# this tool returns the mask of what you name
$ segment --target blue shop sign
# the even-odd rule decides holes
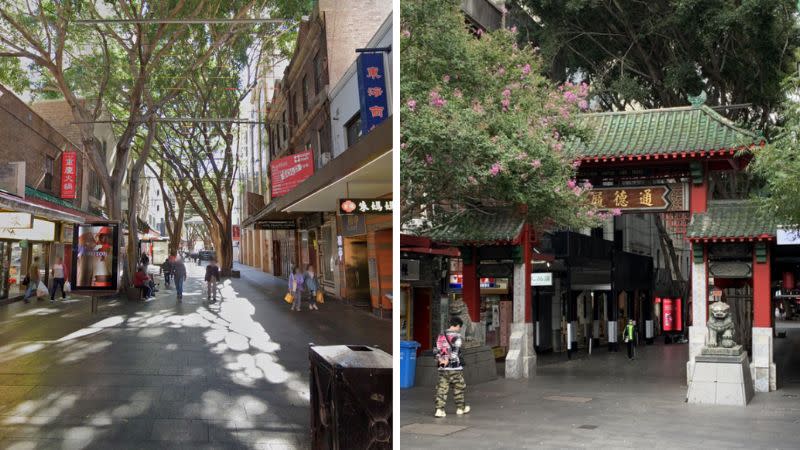
[[[386,89],[386,77],[384,61],[384,55],[381,51],[374,53],[361,53],[358,57],[357,63],[362,134],[365,135],[389,116],[388,101],[388,95]]]

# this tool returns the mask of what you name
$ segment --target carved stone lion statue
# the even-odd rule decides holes
[[[456,298],[449,301],[449,314],[452,316],[457,316],[463,320],[462,334],[464,343],[464,347],[471,347],[480,345],[476,338],[476,334],[473,323],[469,315],[467,304],[460,299]]]
[[[708,332],[706,342],[706,347],[716,347],[731,348],[735,346],[734,337],[734,325],[730,313],[730,306],[722,301],[718,301],[711,304],[709,310],[710,316],[707,325]]]

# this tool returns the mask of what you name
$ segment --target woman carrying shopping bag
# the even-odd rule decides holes
[[[300,311],[304,282],[304,278],[299,267],[296,267],[293,272],[289,277],[289,290],[293,297],[293,300],[291,304],[291,311]]]
[[[317,279],[316,279],[313,265],[309,264],[306,269],[304,276],[305,286],[308,290],[311,296],[311,299],[309,305],[309,310],[318,310],[317,302],[318,286]]]

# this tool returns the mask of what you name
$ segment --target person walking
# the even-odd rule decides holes
[[[187,277],[187,271],[182,258],[180,259],[176,259],[172,264],[172,275],[173,275],[177,298],[178,302],[182,302],[183,290],[183,284]]]
[[[24,295],[23,300],[25,303],[29,303],[29,299],[33,294],[37,292],[38,286],[41,279],[39,265],[39,257],[35,256],[32,263],[29,268],[28,274],[29,282]]]
[[[169,288],[170,281],[173,271],[173,263],[170,256],[161,264],[160,269],[164,277],[165,283],[165,287]]]
[[[316,279],[313,265],[309,264],[306,269],[304,276],[304,280],[305,286],[309,292],[311,296],[311,300],[309,302],[309,310],[318,310],[316,296],[318,289],[318,284]]]
[[[634,359],[635,349],[635,337],[636,337],[634,320],[630,319],[624,329],[623,334],[623,342],[627,343],[627,347],[628,359]]]
[[[301,308],[304,280],[300,267],[295,267],[293,273],[289,277],[289,291],[293,296],[293,300],[291,306],[291,311],[300,311]]]
[[[463,365],[461,359],[462,338],[460,332],[464,322],[460,317],[454,316],[448,321],[449,328],[437,338],[435,354],[438,364],[438,381],[436,389],[435,406],[435,417],[442,418],[446,416],[445,408],[450,387],[452,386],[454,399],[457,408],[456,413],[460,415],[469,413],[471,409],[465,402],[465,395],[466,385],[463,374]]]
[[[217,288],[216,284],[219,280],[220,276],[219,267],[218,267],[214,258],[209,261],[209,264],[206,268],[205,278],[204,278],[207,283],[208,293],[208,300],[211,301],[216,302],[217,296]]]
[[[55,296],[58,289],[60,288],[61,292],[62,300],[66,300],[66,294],[64,290],[65,280],[65,270],[62,258],[58,257],[56,261],[51,270],[51,275],[53,279],[53,283],[50,302],[52,303],[55,302]]]

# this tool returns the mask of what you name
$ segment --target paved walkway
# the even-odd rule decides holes
[[[45,300],[29,304],[17,303],[0,308],[0,448],[182,449],[227,448],[279,449],[309,447],[308,344],[369,344],[391,351],[391,324],[338,302],[327,302],[317,311],[290,312],[283,300],[286,282],[241,265],[242,278],[227,281],[220,287],[222,301],[207,305],[201,279],[204,269],[190,263],[184,303],[176,304],[174,289],[163,289],[148,303],[102,302],[99,313],[92,317],[88,300],[75,300],[53,305]]]
[[[627,448],[799,448],[800,442],[797,433],[800,416],[800,329],[790,330],[787,339],[776,339],[775,361],[779,363],[779,390],[768,394],[757,394],[748,407],[717,407],[686,404],[685,367],[688,345],[657,345],[639,348],[638,360],[628,361],[624,352],[611,353],[604,348],[590,356],[582,355],[576,358],[538,367],[536,377],[526,381],[500,380],[468,387],[467,400],[474,410],[466,416],[456,416],[451,396],[445,419],[433,418],[433,387],[417,388],[401,391],[401,444],[404,449]]]

